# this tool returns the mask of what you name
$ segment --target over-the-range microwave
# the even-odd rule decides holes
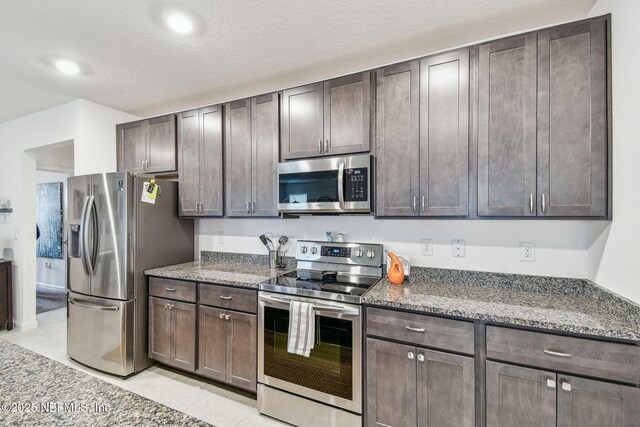
[[[371,154],[366,154],[357,155],[300,160],[278,163],[278,211],[284,213],[371,213]]]

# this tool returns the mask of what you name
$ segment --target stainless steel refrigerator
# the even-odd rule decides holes
[[[178,219],[178,191],[177,182],[157,180],[158,191],[154,203],[141,202],[145,182],[150,183],[150,177],[134,176],[126,171],[72,177],[68,179],[67,213],[68,237],[67,289],[68,293],[67,352],[69,357],[90,367],[124,377],[140,371],[153,363],[147,356],[147,325],[148,281],[143,270],[194,260],[194,220]]]

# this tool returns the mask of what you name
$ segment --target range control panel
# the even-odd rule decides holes
[[[376,244],[344,243],[316,241],[308,241],[298,240],[296,250],[296,259],[300,261],[312,261],[327,262],[356,265],[373,266],[381,266],[383,258],[383,249],[382,245]]]
[[[368,168],[351,168],[346,170],[345,197],[345,201],[367,201],[368,199],[369,187]]]

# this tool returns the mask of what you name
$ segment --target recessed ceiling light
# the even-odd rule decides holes
[[[179,12],[168,12],[162,15],[165,22],[169,29],[176,33],[181,34],[188,34],[192,32],[194,28],[193,22],[190,17],[183,13]]]
[[[80,67],[74,62],[66,59],[62,59],[55,62],[55,66],[58,70],[64,74],[69,75],[75,75],[80,73]]]

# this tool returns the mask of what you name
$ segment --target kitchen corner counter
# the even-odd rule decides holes
[[[384,278],[363,296],[363,305],[386,307],[504,324],[544,329],[553,331],[640,342],[640,306],[587,280],[449,270],[429,268],[412,268],[412,278],[401,285],[393,285]]]
[[[259,283],[295,270],[295,262],[287,261],[287,268],[273,270],[268,267],[268,256],[262,255],[236,254],[215,252],[202,252],[202,261],[196,261],[152,269],[145,271],[145,275],[173,279],[257,289]]]

